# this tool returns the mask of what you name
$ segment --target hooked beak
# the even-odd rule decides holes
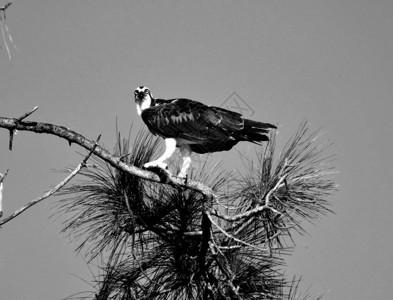
[[[141,92],[137,92],[135,95],[135,99],[136,101],[140,101],[144,99],[144,93],[142,90]]]

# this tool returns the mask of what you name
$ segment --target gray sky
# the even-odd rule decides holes
[[[137,85],[148,85],[156,97],[186,97],[220,106],[234,90],[247,104],[253,119],[279,123],[279,146],[286,142],[302,120],[308,120],[313,131],[322,128],[325,138],[333,143],[328,153],[337,153],[335,164],[339,170],[340,189],[331,200],[336,213],[307,228],[311,236],[298,237],[296,254],[288,258],[288,273],[303,275],[302,289],[311,288],[311,294],[326,293],[325,299],[389,299],[393,293],[392,224],[392,148],[393,42],[393,2],[355,0],[261,1],[30,1],[16,0],[7,12],[7,24],[17,49],[10,47],[14,63],[9,63],[4,45],[0,50],[0,116],[17,117],[38,105],[40,109],[28,119],[67,126],[92,139],[102,134],[101,141],[111,149],[115,138],[116,117],[122,132],[127,133],[132,121],[136,129],[143,125],[135,111],[132,92]],[[48,218],[54,210],[53,204],[58,198],[51,198],[0,229],[0,290],[2,299],[57,299],[91,288],[73,274],[90,281],[91,276],[82,259],[74,253],[75,244],[60,233],[61,223]],[[4,209],[6,215],[43,193],[60,181],[64,175],[52,171],[78,164],[81,158],[75,153],[82,150],[55,137],[22,132],[15,137],[13,152],[8,152],[8,132],[0,129],[0,172],[11,169],[4,186]],[[231,169],[237,157],[236,151],[222,155],[226,169]],[[236,148],[243,151],[253,150],[252,146],[245,145]]]

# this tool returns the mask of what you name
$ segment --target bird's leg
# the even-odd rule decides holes
[[[176,140],[173,138],[167,138],[166,140],[165,138],[165,143],[166,147],[165,151],[162,156],[157,159],[157,160],[147,163],[144,164],[145,169],[146,168],[153,167],[157,167],[161,168],[165,170],[167,169],[167,164],[163,162],[171,157],[174,152],[175,152],[176,146]]]
[[[187,172],[191,164],[191,149],[189,145],[182,145],[181,147],[180,145],[180,150],[183,160],[182,166],[180,171],[178,175],[177,176],[182,178],[186,178],[187,176]]]

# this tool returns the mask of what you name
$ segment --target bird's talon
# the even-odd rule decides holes
[[[188,178],[188,174],[186,173],[179,173],[176,177],[180,179],[184,180],[184,184],[187,184]]]
[[[149,168],[160,168],[164,170],[168,170],[168,167],[166,163],[156,162],[149,162],[144,164],[144,168],[148,169]]]

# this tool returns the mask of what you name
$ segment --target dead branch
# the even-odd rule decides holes
[[[86,163],[88,159],[89,159],[93,152],[95,147],[94,147],[78,166],[61,182],[52,189],[46,193],[42,196],[33,200],[32,200],[9,216],[0,221],[0,226],[8,222],[16,217],[32,206],[46,199],[58,191],[63,187],[74,177],[79,173],[82,168],[86,167]],[[97,140],[97,142],[99,141],[100,137],[100,135]],[[95,145],[98,146],[98,144]]]
[[[16,130],[21,131],[27,131],[48,134],[57,136],[68,141],[70,144],[75,143],[89,151],[93,151],[93,154],[107,162],[112,166],[116,168],[132,175],[137,176],[143,179],[155,182],[163,183],[162,177],[150,171],[144,170],[122,162],[120,157],[115,156],[99,145],[95,145],[94,141],[90,140],[78,133],[66,127],[48,123],[25,121],[13,118],[0,117],[0,128],[4,128],[12,131]],[[178,186],[194,190],[202,194],[206,201],[208,207],[211,207],[210,204],[215,196],[211,188],[199,182],[188,180],[186,183],[181,179],[175,176],[171,176],[167,178],[166,177],[164,182],[174,186]],[[31,112],[23,115],[23,117],[30,115],[34,110]]]
[[[222,273],[226,278],[226,281],[232,292],[237,299],[242,300],[243,298],[239,295],[238,290],[239,290],[239,286],[235,286],[233,282],[234,276],[229,266],[228,260],[227,260],[225,255],[222,252],[215,242],[213,238],[212,240],[209,244],[210,250],[215,261]],[[218,254],[220,254],[224,263],[225,263],[225,267],[218,258]]]
[[[18,133],[16,129],[10,129],[9,132],[9,150],[12,151],[13,143],[14,134]],[[38,106],[36,106],[30,111],[24,114],[18,118],[17,119],[19,122],[23,120],[29,116],[33,113],[38,109]]]
[[[3,40],[4,43],[7,51],[8,57],[10,62],[12,62],[12,59],[10,49],[8,45],[6,34],[7,32],[8,36],[8,39],[12,46],[13,42],[13,40],[6,23],[6,11],[8,7],[13,3],[11,2],[9,2],[4,5],[5,6],[0,7],[0,27]],[[15,44],[14,47],[15,48],[16,48]]]
[[[6,3],[4,6],[0,7],[0,10],[4,12],[5,12],[5,10],[12,4],[11,0],[10,2]]]
[[[264,210],[269,210],[273,212],[278,215],[281,215],[282,213],[276,209],[270,206],[270,198],[284,183],[288,174],[288,172],[280,177],[278,181],[273,188],[269,190],[260,202],[265,204],[264,205],[256,206],[255,208],[248,210],[245,212],[232,216],[230,216],[222,214],[215,210],[212,214],[224,220],[234,222],[252,216],[261,212]]]
[[[5,178],[8,174],[9,169],[8,168],[6,172],[3,176],[0,172],[0,218],[1,218],[3,214],[2,207],[2,198],[3,186],[3,182]]]
[[[9,170],[8,168],[3,176],[0,172],[0,183],[4,183],[3,182],[7,175],[8,175]]]
[[[261,212],[264,210],[270,210],[276,213],[277,214],[281,214],[279,211],[269,206],[264,205],[262,206],[258,206],[254,208],[243,213],[232,216],[229,216],[221,213],[215,210],[212,214],[226,221],[230,221],[233,222],[238,221],[245,218],[252,216]]]
[[[33,113],[38,109],[38,106],[35,106],[31,111],[27,112],[18,118],[17,119],[18,121],[22,121],[23,120],[29,116]]]
[[[235,237],[235,236],[229,233],[218,225],[213,219],[211,214],[208,212],[206,212],[206,214],[212,224],[228,238],[235,241],[236,242],[243,245],[259,250],[266,251],[266,249],[253,245]]]

